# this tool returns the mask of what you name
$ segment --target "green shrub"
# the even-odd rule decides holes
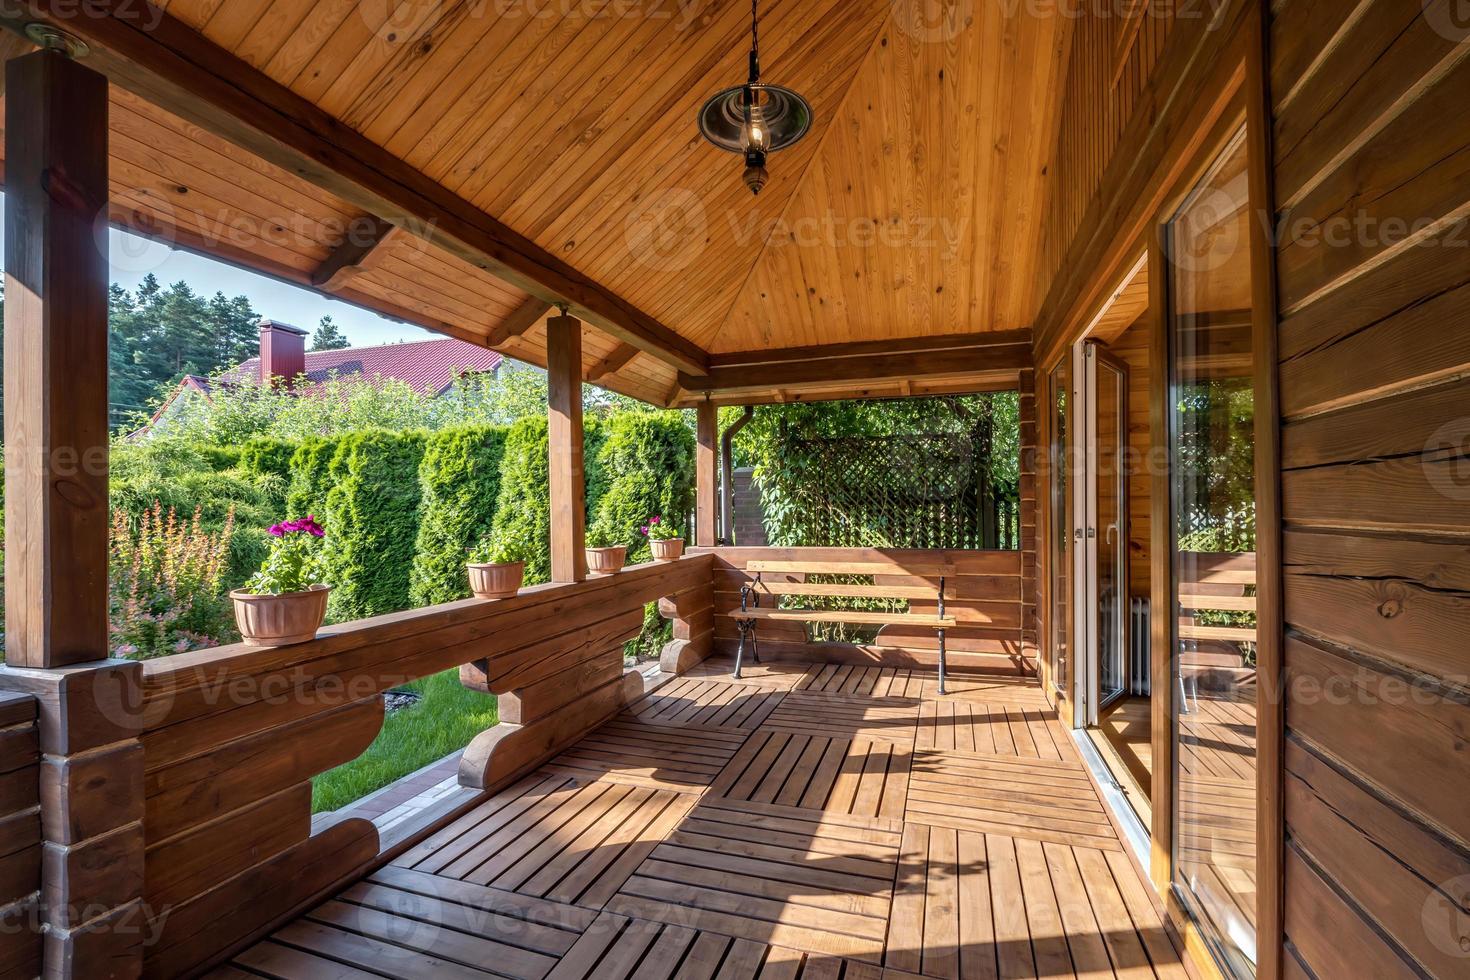
[[[341,437],[328,438],[312,436],[301,441],[292,455],[289,466],[289,484],[285,503],[287,513],[281,516],[296,518],[312,515],[324,524],[327,520],[327,491],[329,487],[329,471]]]
[[[469,551],[492,528],[495,517],[507,431],[502,427],[476,426],[439,431],[427,437],[418,476],[421,493],[420,520],[409,591],[414,605],[433,605],[469,596],[465,565]]]
[[[545,417],[527,417],[514,424],[507,434],[501,472],[499,496],[491,532],[499,550],[508,558],[526,562],[526,585],[544,583],[550,579],[549,432]],[[605,468],[598,462],[609,428],[600,418],[588,417],[584,427],[584,475],[588,521],[608,487]]]
[[[371,430],[343,436],[329,468],[330,487],[326,493],[327,579],[333,587],[330,607],[335,620],[346,621],[404,609],[411,605],[409,583],[417,535],[420,497],[418,471],[424,450],[424,435]]]
[[[213,534],[222,530],[232,509],[236,522],[222,579],[225,590],[239,587],[258,566],[266,552],[267,528],[278,520],[286,497],[285,483],[279,477],[252,477],[236,469],[217,473],[209,467],[207,449],[181,440],[156,439],[134,443],[117,442],[112,446],[110,484],[111,508],[122,511],[134,528],[147,510],[157,503],[180,514],[191,514],[199,508],[203,531]]]
[[[596,507],[591,529],[614,544],[627,545],[630,564],[651,558],[649,546],[640,529],[656,514],[681,530],[694,499],[695,438],[676,413],[628,412],[611,416],[606,424],[606,436],[598,455],[598,467],[607,486]]]
[[[492,526],[492,534],[506,554],[526,563],[525,580],[527,585],[547,582],[550,576],[549,539],[550,518],[549,487],[548,425],[545,417],[527,417],[512,425],[505,438],[497,504]]]
[[[290,480],[292,459],[300,445],[300,441],[257,436],[245,443],[238,451],[239,468],[252,475],[270,475],[285,480]]]
[[[198,445],[198,451],[215,472],[221,472],[234,469],[239,465],[241,457],[241,450],[233,446]]]

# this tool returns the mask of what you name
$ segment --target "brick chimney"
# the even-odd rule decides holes
[[[276,379],[280,379],[289,387],[305,370],[305,351],[307,332],[286,323],[263,318],[259,322],[260,376],[262,384],[269,386]]]

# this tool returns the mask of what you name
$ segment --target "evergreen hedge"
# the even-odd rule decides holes
[[[526,585],[545,583],[550,577],[549,432],[545,417],[526,417],[514,423],[506,437],[499,492],[492,533],[500,547],[526,564]],[[584,474],[588,525],[608,487],[608,476],[601,462],[601,450],[608,436],[608,425],[598,418],[587,418],[584,427]]]
[[[467,597],[469,592],[465,568],[467,553],[493,526],[501,482],[501,469],[508,429],[502,427],[478,426],[438,431],[428,436],[417,476],[421,492],[420,519],[410,583],[410,596],[414,606],[433,605]]]
[[[695,437],[677,413],[627,412],[611,416],[605,427],[605,437],[597,457],[598,469],[606,487],[595,507],[593,525],[615,543],[628,545],[629,564],[651,559],[650,547],[640,530],[654,514],[686,531],[683,526],[694,501],[694,475]]]
[[[327,578],[333,589],[330,606],[336,620],[353,620],[411,607],[410,580],[418,529],[420,496],[418,473],[425,447],[424,434],[370,430],[342,436],[327,473],[331,484],[326,494],[328,545],[326,550]]]
[[[290,481],[292,460],[296,451],[300,445],[300,441],[267,437],[257,437],[249,440],[238,450],[237,459],[240,468],[253,475],[272,475],[286,481]]]
[[[326,501],[331,463],[337,451],[339,438],[310,437],[298,443],[289,465],[290,476],[286,498],[286,512],[282,517],[297,518],[313,515],[325,526],[328,521]]]

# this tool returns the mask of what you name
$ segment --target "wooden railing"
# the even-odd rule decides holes
[[[531,587],[512,599],[493,602],[466,601],[327,628],[313,642],[282,648],[225,647],[142,664],[138,710],[144,804],[144,903],[153,937],[144,954],[147,975],[172,977],[188,973],[304,906],[379,860],[380,842],[374,824],[359,818],[311,820],[311,778],[362,753],[382,729],[384,690],[458,666],[469,685],[499,695],[500,724],[477,738],[465,752],[460,782],[490,791],[537,765],[642,694],[643,676],[623,671],[622,645],[640,631],[645,604],[661,599],[677,630],[667,654],[675,671],[709,655],[712,559],[706,556],[630,568],[617,575],[576,584]]]
[[[919,586],[927,594],[945,580],[946,612],[959,622],[945,637],[952,666],[1033,673],[1035,666],[1024,647],[1023,552],[1011,551],[925,550],[821,548],[717,548],[698,551],[714,555],[714,643],[721,652],[733,652],[739,640],[734,613],[739,611],[741,586],[756,579],[752,567],[785,562],[810,567],[830,566],[834,574],[859,574],[880,592]],[[783,659],[855,663],[935,666],[938,656],[938,638],[932,628],[896,625],[884,626],[873,644],[809,643],[805,626],[799,622],[771,621],[758,625],[760,650]],[[807,573],[764,570],[761,581],[779,590],[782,583],[806,582]],[[938,613],[937,596],[907,596],[909,611],[928,615]]]

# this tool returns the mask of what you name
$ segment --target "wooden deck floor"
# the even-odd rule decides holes
[[[1017,678],[961,676],[942,699],[929,672],[872,668],[783,665],[756,667],[736,684],[714,663],[664,687],[536,772],[485,802],[383,868],[241,954],[217,976],[299,978],[432,977],[619,980],[782,978],[857,980],[907,977],[1185,977],[1185,971],[1067,736],[1051,717],[1035,684]]]

